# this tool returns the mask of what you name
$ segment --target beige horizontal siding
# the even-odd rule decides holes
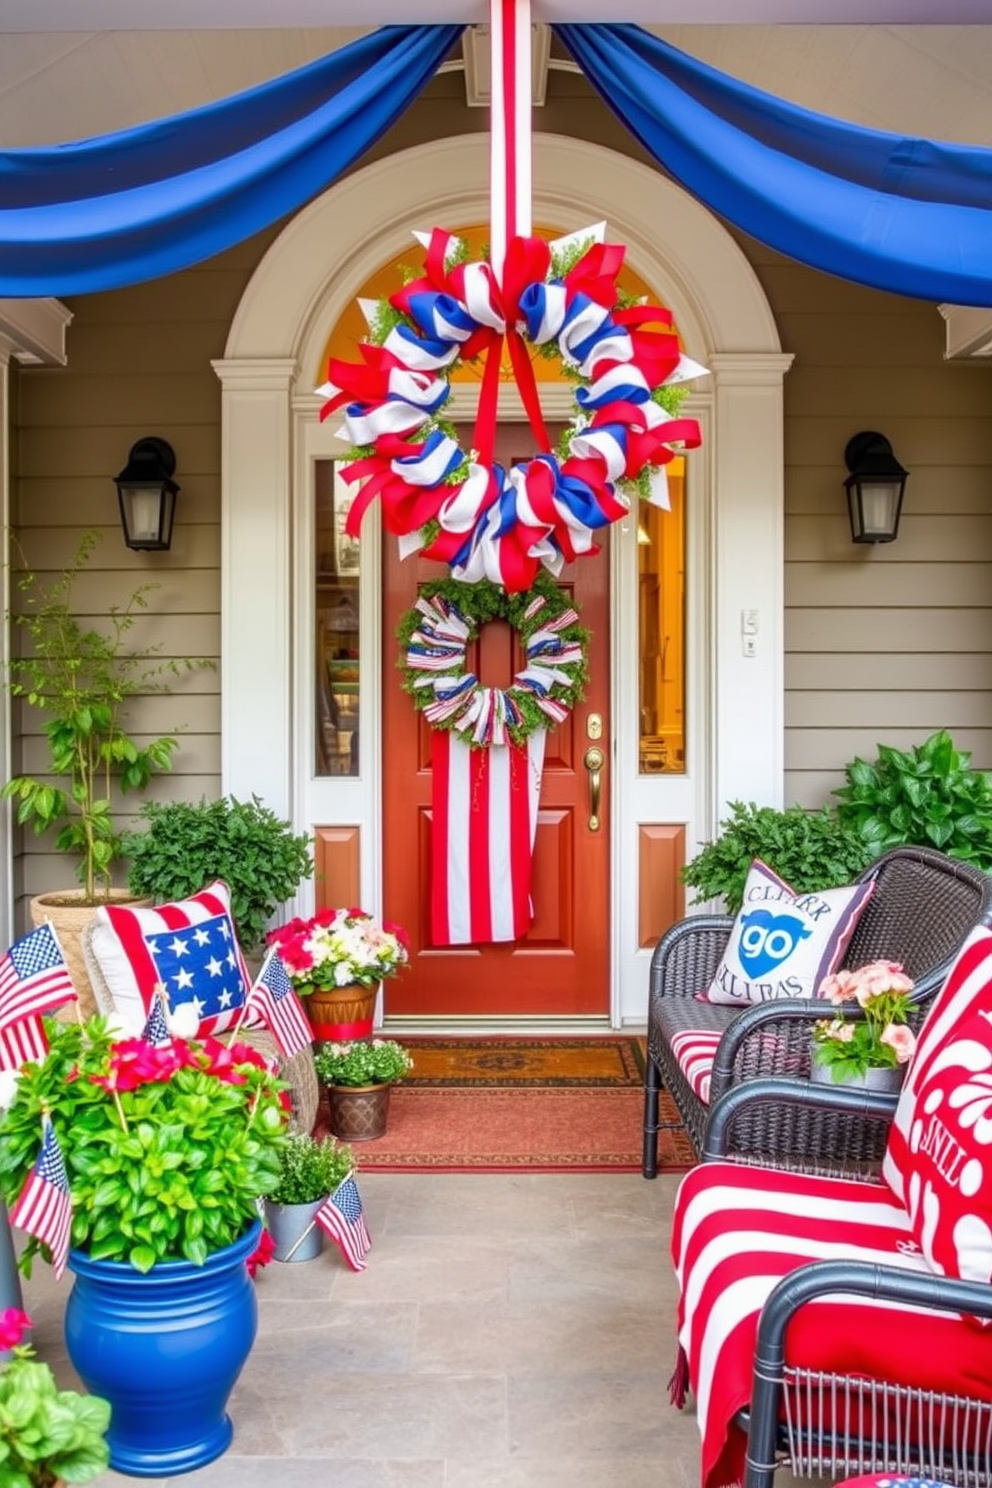
[[[973,562],[992,562],[992,522],[986,514],[911,515],[904,510],[896,542],[873,547],[853,545],[847,511],[822,515],[791,515],[788,523],[785,554],[787,562],[831,561],[840,564],[857,564],[863,572],[866,565],[956,563],[964,554]]]
[[[787,776],[796,785],[797,775],[809,771],[820,772],[822,778],[832,778],[833,785],[842,785],[846,765],[856,757],[875,760],[880,743],[906,750],[920,744],[926,736],[942,726],[936,721],[931,729],[861,726],[854,728],[832,727],[790,729],[787,736],[786,762]],[[955,731],[955,743],[959,749],[972,752],[974,767],[983,768],[982,761],[992,756],[992,728],[962,728]],[[787,793],[787,799],[804,799],[794,791]]]
[[[945,727],[953,731],[963,728],[982,728],[990,719],[986,692],[973,690],[932,690],[921,696],[921,689],[905,691],[878,688],[861,690],[847,688],[830,693],[830,723],[833,728],[871,727],[904,730],[917,728],[925,718],[940,720],[933,727]],[[814,728],[819,726],[823,713],[822,692],[790,690],[786,698],[786,728]]]
[[[970,561],[970,555],[963,553],[961,562],[907,563],[901,559],[899,545],[893,545],[894,552],[879,557],[868,548],[848,563],[807,562],[787,564],[785,578],[786,606],[796,605],[880,608],[904,604],[910,594],[920,607],[952,608],[957,607],[977,608],[992,597],[992,574],[987,563]]]
[[[843,661],[855,654],[850,664],[853,672],[857,667],[856,655],[868,644],[876,651],[882,653],[966,651],[987,657],[992,633],[992,596],[987,607],[959,608],[849,607],[838,609],[795,606],[786,611],[786,631],[789,649],[786,659],[786,667],[794,663],[801,667],[807,652],[834,652]],[[992,678],[991,666],[986,679]]]
[[[786,690],[791,695],[798,692],[864,693],[889,691],[927,692],[954,691],[987,693],[990,682],[989,658],[984,651],[935,653],[868,651],[856,649],[852,652],[815,653],[795,651],[786,658]],[[867,644],[876,644],[870,632],[865,638]]]

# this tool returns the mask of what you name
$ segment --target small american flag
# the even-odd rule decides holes
[[[326,1200],[314,1216],[316,1222],[338,1245],[351,1269],[358,1271],[366,1269],[365,1257],[372,1246],[364,1218],[361,1198],[353,1176],[349,1175]]]
[[[26,1062],[41,1062],[45,1057],[49,1048],[41,1017],[37,1015],[30,1015],[6,1028],[0,1028],[0,1070],[19,1070]]]
[[[167,1024],[159,994],[157,992],[153,997],[151,1006],[141,1035],[142,1039],[156,1047],[166,1047],[172,1043],[172,1037]]]
[[[272,948],[267,955],[257,979],[248,993],[246,1007],[258,1012],[286,1057],[291,1057],[311,1044],[313,1035],[311,1027],[276,950]]]
[[[0,960],[0,1028],[7,1029],[29,1015],[51,1010],[75,998],[76,994],[62,951],[51,925],[46,922],[15,942]]]
[[[9,1216],[10,1222],[49,1247],[56,1278],[60,1278],[64,1270],[69,1252],[72,1212],[68,1179],[62,1154],[50,1118],[43,1117],[43,1139],[40,1153]]]

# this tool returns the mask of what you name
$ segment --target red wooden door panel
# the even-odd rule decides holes
[[[412,558],[400,562],[392,536],[384,539],[383,588],[384,909],[387,917],[408,927],[412,941],[411,968],[384,984],[385,1012],[395,1016],[520,1016],[573,1017],[605,1015],[609,1012],[609,802],[611,770],[610,730],[608,549],[566,567],[560,584],[573,598],[582,623],[591,631],[587,695],[564,724],[549,733],[541,789],[533,872],[534,923],[525,938],[509,944],[433,947],[430,938],[431,832],[431,731],[400,686],[395,635],[401,615],[415,603],[418,584],[447,573],[443,566]],[[524,662],[512,629],[494,622],[482,628],[472,664],[484,685],[506,685]],[[591,714],[602,718],[600,745],[605,755],[597,831],[590,828],[590,776],[584,764]]]

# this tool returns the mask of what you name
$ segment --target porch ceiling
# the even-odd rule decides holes
[[[136,3],[132,0],[5,0],[2,13],[2,31],[159,30],[313,27],[324,25],[328,14],[327,0],[284,0],[277,8],[266,0],[171,0],[168,6]],[[609,7],[609,19],[661,25],[672,23],[721,24],[933,24],[988,24],[990,14],[988,0],[945,0],[935,18],[933,0],[625,0]],[[363,26],[393,23],[479,23],[487,20],[487,0],[345,0],[335,0],[334,19],[341,24]],[[539,22],[593,22],[604,18],[602,0],[533,0],[533,19]]]

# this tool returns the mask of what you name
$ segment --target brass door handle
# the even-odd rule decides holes
[[[590,798],[590,815],[588,825],[590,831],[598,831],[600,825],[599,812],[601,789],[601,772],[606,759],[602,749],[594,746],[586,751],[583,762],[589,774]]]

